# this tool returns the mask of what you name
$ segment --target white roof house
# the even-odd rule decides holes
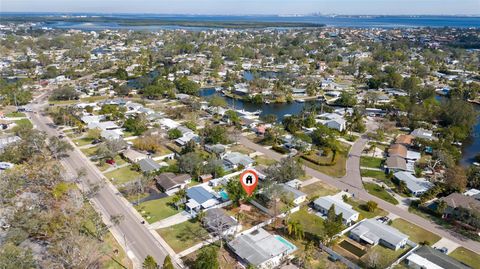
[[[314,208],[319,211],[320,217],[324,217],[333,204],[334,206],[336,216],[337,215],[342,214],[344,224],[349,225],[358,220],[360,214],[352,208],[352,206],[344,202],[335,196],[325,196],[317,198],[314,202]]]
[[[398,180],[405,182],[408,189],[413,195],[418,196],[422,194],[431,188],[434,184],[428,181],[424,178],[419,178],[415,177],[412,173],[402,171],[394,174],[394,177]]]
[[[162,118],[164,119],[160,119],[159,122],[161,126],[169,130],[169,129],[173,129],[179,127],[180,125],[181,124],[171,119],[167,118]]]
[[[113,130],[108,130],[108,129],[106,130],[102,130],[101,133],[101,137],[108,140],[112,140],[121,139],[123,135],[123,133],[121,130],[117,129]]]
[[[228,246],[243,263],[250,264],[260,269],[274,268],[280,265],[282,261],[297,249],[294,245],[279,235],[273,235],[261,228],[259,228],[248,233],[237,237],[228,243]]]
[[[279,184],[282,186],[284,193],[290,196],[295,204],[298,205],[302,203],[306,200],[307,196],[308,195],[299,190],[298,189],[286,184]]]
[[[81,119],[85,124],[98,123],[106,118],[105,117],[104,115],[95,115],[89,116],[89,115],[87,116],[83,116]]]
[[[319,115],[319,119],[316,120],[317,123],[320,123],[332,129],[337,129],[335,130],[341,131],[345,130],[346,126],[346,121],[343,117],[343,116],[336,113],[326,113]]]
[[[198,144],[200,141],[200,137],[194,133],[192,132],[187,133],[183,134],[183,136],[175,140],[176,143],[180,146],[185,146],[189,141],[193,140],[197,142]]]
[[[88,124],[88,128],[91,129],[95,129],[97,128],[103,130],[112,130],[121,128],[114,122],[112,121],[105,121],[103,122],[92,122]]]
[[[408,240],[408,236],[400,232],[396,229],[390,226],[380,222],[374,219],[366,219],[358,224],[357,226],[350,231],[350,238],[351,238],[359,242],[364,242],[369,244],[374,245],[380,244],[384,246],[392,249],[397,250],[404,247]]]

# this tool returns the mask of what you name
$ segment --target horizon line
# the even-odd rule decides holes
[[[224,13],[226,14],[216,13],[166,13],[144,12],[99,12],[55,11],[0,11],[0,14],[70,14],[82,14],[87,15],[91,14],[102,15],[153,15],[176,16],[246,16],[288,16],[292,17],[299,16],[316,16],[320,17],[343,16],[433,16],[456,17],[480,17],[480,14],[444,14],[440,13],[436,14],[424,14],[420,13],[400,14],[345,14],[337,13],[323,14],[318,12],[310,13],[284,13],[280,14],[268,13],[263,13],[255,14],[250,13],[240,14],[232,14]]]

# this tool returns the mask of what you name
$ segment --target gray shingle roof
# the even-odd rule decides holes
[[[439,266],[443,268],[454,269],[468,269],[472,267],[470,267],[465,265],[453,258],[443,253],[428,246],[423,246],[418,249],[414,253],[418,255]]]
[[[141,170],[144,172],[151,172],[157,170],[161,168],[161,165],[157,163],[153,160],[149,158],[145,158],[147,159],[143,159],[138,162],[139,165]]]
[[[315,200],[314,203],[315,205],[323,208],[327,210],[334,204],[335,206],[335,214],[338,215],[342,213],[343,218],[346,220],[350,219],[353,215],[359,214],[357,211],[353,210],[351,206],[345,203],[344,202],[334,198],[331,196],[323,196],[325,197],[320,197]]]
[[[407,172],[398,172],[393,175],[397,178],[397,179],[405,182],[407,186],[408,189],[413,192],[418,192],[425,191],[431,188],[433,185],[431,182],[427,181],[423,178],[418,178]]]
[[[400,232],[396,229],[373,219],[368,219],[358,224],[358,226],[351,230],[351,233],[356,235],[361,238],[366,238],[376,242],[380,239],[390,244],[395,246],[404,240],[408,239],[408,236]]]

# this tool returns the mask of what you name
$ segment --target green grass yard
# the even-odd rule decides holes
[[[344,145],[340,145],[341,149],[337,153],[335,157],[333,165],[319,165],[305,159],[301,158],[300,159],[305,165],[311,168],[331,176],[334,177],[341,177],[345,175],[346,171],[346,162],[348,155],[349,149],[350,148]],[[314,158],[318,162],[327,164],[331,163],[332,153],[329,154],[329,156],[320,156],[316,155],[316,151],[308,156]]]
[[[33,127],[33,125],[30,121],[29,119],[19,119],[21,120],[17,120],[13,122],[18,126]]]
[[[135,207],[140,214],[150,223],[153,223],[166,218],[174,215],[180,212],[180,211],[171,206],[172,200],[174,196],[170,196],[164,198],[148,201],[141,204]]]
[[[162,229],[156,230],[159,234],[169,245],[176,253],[178,253],[206,240],[209,236],[208,232],[202,226],[198,221],[194,220],[191,220],[175,225]]]
[[[129,166],[124,166],[126,167],[123,167],[107,173],[105,173],[105,175],[113,184],[118,185],[134,180],[142,176],[141,173],[131,169],[133,167]]]
[[[380,186],[374,183],[364,183],[364,186],[367,191],[368,192],[373,195],[395,205],[399,202],[384,189]]]
[[[360,166],[363,167],[376,168],[380,169],[381,168],[381,164],[383,160],[382,158],[381,158],[362,156],[360,159]]]
[[[363,256],[359,265],[363,265],[362,268],[386,268],[392,264],[395,261],[402,255],[410,250],[410,247],[406,246],[404,249],[400,249],[396,251],[382,246],[380,245],[376,245],[368,250],[368,253]],[[376,257],[375,262],[374,267],[369,260],[369,257]]]
[[[302,209],[290,215],[290,219],[293,220],[298,220],[301,224],[305,232],[308,232],[312,234],[321,235],[324,233],[323,219],[315,215],[313,210],[310,214],[306,208],[302,208]]]
[[[397,229],[401,232],[408,235],[410,240],[417,243],[423,242],[427,241],[428,242],[432,245],[441,239],[441,237],[426,230],[405,220],[399,218],[394,220],[393,219],[391,226]]]
[[[459,247],[456,249],[451,253],[448,255],[466,264],[475,269],[480,269],[480,254],[478,254],[463,247]]]
[[[93,139],[85,137],[83,137],[81,138],[73,139],[72,142],[74,142],[75,145],[79,146],[83,146],[88,145],[92,143]]]
[[[11,112],[7,114],[6,113],[5,117],[13,118],[20,117],[26,117],[26,114],[21,112]]]
[[[366,203],[352,198],[348,198],[350,199],[346,202],[351,205],[352,205],[353,209],[360,213],[360,217],[361,219],[366,218],[371,218],[379,216],[386,216],[388,213],[380,208],[378,208],[373,212],[368,211],[366,207]]]

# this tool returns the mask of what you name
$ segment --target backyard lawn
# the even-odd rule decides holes
[[[398,219],[393,220],[391,226],[399,230],[399,231],[408,235],[410,240],[417,243],[428,241],[430,245],[432,245],[441,239],[441,237],[411,223],[402,219],[398,218]]]
[[[169,245],[176,253],[178,253],[191,247],[199,243],[204,241],[209,238],[208,232],[201,226],[200,222],[194,220],[190,220],[182,223],[165,228],[157,230],[159,234]]]
[[[314,210],[310,213],[308,212],[306,208],[302,208],[302,209],[290,215],[290,220],[298,220],[301,224],[305,232],[308,232],[312,234],[321,235],[324,233],[323,219],[314,214]]]
[[[346,171],[346,162],[348,155],[349,147],[342,145],[336,155],[334,160],[333,165],[319,165],[304,158],[301,158],[301,161],[307,166],[311,168],[331,176],[334,177],[341,177],[345,175]],[[332,153],[329,154],[329,156],[318,156],[316,151],[307,155],[307,157],[313,159],[318,163],[331,164]]]
[[[463,247],[459,247],[456,249],[451,253],[449,255],[454,258],[466,264],[475,269],[480,269],[480,254],[478,254]]]
[[[368,211],[366,205],[366,203],[352,198],[349,198],[347,202],[348,204],[352,205],[353,209],[360,213],[360,219],[367,218],[373,218],[379,216],[384,216],[388,215],[387,212],[377,207],[377,209],[373,212]]]
[[[139,205],[135,207],[140,214],[150,223],[153,223],[166,218],[175,215],[181,211],[175,209],[174,207],[170,205],[174,196],[170,196],[163,198],[144,202]]]
[[[332,186],[331,186],[319,181],[309,185],[301,188],[301,191],[308,195],[308,199],[315,197],[317,197],[329,195],[333,195],[339,192],[339,190]]]
[[[368,250],[367,254],[362,257],[360,263],[363,264],[363,268],[386,268],[399,258],[400,256],[409,251],[410,247],[406,246],[404,249],[400,249],[396,251],[382,246],[380,245],[376,245]]]
[[[384,189],[380,186],[374,183],[364,183],[364,186],[367,191],[368,192],[373,195],[395,205],[399,202]]]
[[[123,167],[107,173],[105,173],[105,175],[114,185],[118,185],[123,184],[130,181],[138,178],[141,177],[141,173],[131,169],[133,167],[129,166],[124,166],[126,167]]]
[[[360,166],[363,167],[376,168],[380,169],[381,168],[381,164],[383,160],[382,158],[381,158],[362,156],[360,159]]]

